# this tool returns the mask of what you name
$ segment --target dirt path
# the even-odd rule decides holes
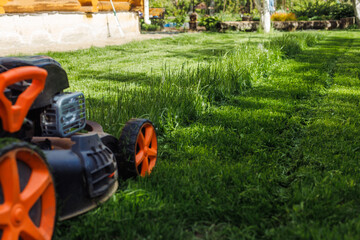
[[[140,41],[150,39],[158,39],[166,37],[178,35],[176,33],[164,32],[165,33],[144,34],[140,34],[132,36],[121,38],[108,38],[104,40],[100,40],[89,43],[83,44],[85,43],[63,44],[59,43],[55,44],[33,47],[28,45],[9,46],[9,48],[4,47],[0,48],[0,56],[17,55],[28,55],[32,54],[45,53],[49,51],[61,52],[62,51],[70,51],[89,48],[93,46],[100,47],[111,45],[119,45],[128,43],[134,41]]]

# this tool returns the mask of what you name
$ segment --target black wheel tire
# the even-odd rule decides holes
[[[144,119],[130,119],[126,124],[122,131],[121,135],[119,139],[119,152],[118,165],[119,171],[121,176],[125,178],[137,176],[141,176],[143,177],[150,174],[153,168],[155,167],[157,159],[157,141],[156,132],[154,126],[150,120]]]
[[[0,157],[0,224],[0,240],[15,239],[42,239],[46,240],[51,239],[54,232],[56,221],[56,198],[54,181],[44,156],[41,150],[29,144],[14,139],[5,143],[1,142]]]

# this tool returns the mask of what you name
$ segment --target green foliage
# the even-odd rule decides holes
[[[335,4],[330,7],[330,12],[329,14],[331,19],[339,19],[347,17],[353,17],[354,15],[354,9],[352,4]]]
[[[164,21],[161,19],[151,19],[151,24],[146,24],[142,18],[140,21],[141,30],[144,31],[160,31],[163,27]]]
[[[295,0],[288,3],[289,4],[290,11],[295,13],[297,19],[304,17],[311,18],[317,16],[324,19],[339,19],[345,17],[350,17],[354,16],[353,6],[350,1],[344,1],[330,0],[326,1],[320,0]],[[214,0],[214,13],[220,20],[225,21],[238,20],[241,14],[247,13],[253,15],[256,19],[260,18],[258,11],[255,7],[251,8],[248,8],[249,4],[248,1],[236,0],[226,0],[225,11],[224,10],[224,0]],[[204,1],[198,0],[193,1],[187,0],[174,1],[164,0],[155,0],[150,2],[151,7],[162,7],[166,8],[166,14],[170,16],[177,16],[179,11],[186,15],[192,10],[193,4],[196,5]],[[196,11],[201,15],[210,14],[209,10],[201,10],[197,9]],[[278,5],[277,9],[286,8],[286,6],[281,6],[282,1],[278,1],[277,4]],[[207,6],[210,6],[210,0],[205,1],[205,2]]]
[[[163,28],[164,23],[165,23],[164,19],[157,18],[153,18],[152,20],[151,18],[151,24],[159,26],[161,28]]]
[[[313,2],[311,1],[305,1],[303,4],[305,5],[300,4],[296,5],[293,10],[297,18],[305,17],[311,20],[322,20],[335,19],[339,20],[341,18],[354,16],[354,11],[352,5],[347,3],[339,3],[335,0],[323,1],[317,0]],[[301,3],[303,2],[298,2]]]
[[[155,31],[160,30],[160,27],[152,24],[148,24],[144,23],[142,24],[141,25],[141,30],[146,31]]]
[[[199,26],[205,26],[206,30],[211,31],[217,31],[219,28],[220,21],[218,17],[212,16],[205,16],[201,18],[199,22]]]
[[[174,15],[174,11],[176,11],[176,7],[172,1],[166,0],[153,0],[149,2],[150,6],[150,7],[155,8],[165,8],[166,10],[166,15],[170,15],[172,16]]]
[[[195,6],[203,2],[205,2],[208,7],[210,6],[210,0],[205,1],[201,0],[194,0],[196,1],[188,0],[171,1],[169,0],[151,0],[150,3],[150,7],[162,7],[166,8],[166,14],[169,16],[176,16],[177,12],[182,11],[188,15],[193,9],[193,5]],[[223,0],[214,0],[214,13],[221,15],[237,15],[238,18],[240,12],[243,12],[243,9],[247,1],[240,0],[227,0],[225,8],[226,11],[223,11],[224,5]],[[199,9],[194,9],[199,15],[210,14],[208,9],[201,10]]]
[[[184,23],[186,19],[186,15],[184,14],[177,14],[174,20],[173,19],[174,24],[175,22],[177,26],[182,26]]]
[[[296,18],[298,19],[296,20],[301,21],[307,21],[310,19],[306,16],[301,16]]]
[[[320,16],[314,16],[309,18],[309,21],[322,20],[331,20],[330,16],[327,16],[324,15]]]
[[[224,12],[226,13],[219,12],[221,13],[216,13],[215,15],[218,19],[219,20],[223,22],[226,21],[235,21],[241,18],[240,15],[241,14],[235,13],[230,13]]]
[[[350,25],[347,29],[348,30],[352,30],[359,29],[359,26],[356,24],[352,24],[354,25]]]

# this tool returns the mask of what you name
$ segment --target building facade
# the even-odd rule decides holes
[[[89,12],[93,13],[101,11],[112,11],[110,0],[101,1],[95,0],[50,0],[46,1],[42,0],[0,0],[0,14],[9,13],[25,13],[48,12],[54,11],[63,12]],[[115,6],[116,11],[138,11],[143,12],[144,8],[144,0],[113,0],[114,8]]]

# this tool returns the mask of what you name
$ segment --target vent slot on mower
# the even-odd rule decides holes
[[[89,192],[92,197],[98,196],[102,194],[107,190],[109,183],[111,179],[110,177],[115,170],[113,162],[109,162],[109,159],[114,159],[113,153],[107,148],[97,148],[99,149],[92,148],[92,152],[87,154],[88,156],[88,160],[87,164],[91,165],[90,179],[88,180],[89,188]]]
[[[116,171],[116,160],[114,154],[104,145],[102,143],[98,135],[96,134],[90,134],[86,135],[75,135],[70,139],[76,143],[72,148],[72,151],[76,153],[80,158],[82,160],[85,171],[86,181],[87,179],[88,192],[91,198],[100,196],[106,192],[110,185],[111,185],[115,182],[118,177],[113,175]]]

